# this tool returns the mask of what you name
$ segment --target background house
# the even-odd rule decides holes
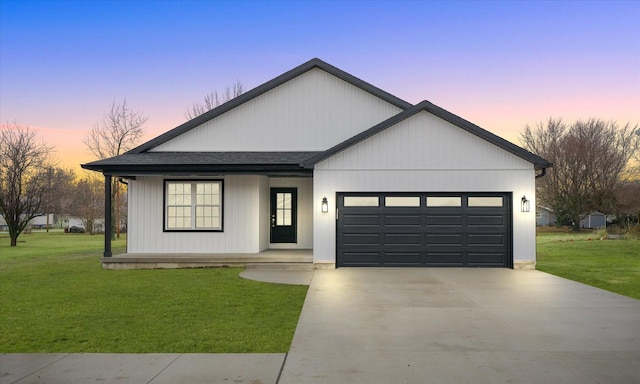
[[[541,206],[536,206],[536,226],[553,226],[557,224],[557,219],[552,209],[547,207]]]

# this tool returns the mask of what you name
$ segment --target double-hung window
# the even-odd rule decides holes
[[[165,218],[164,231],[222,231],[222,204],[223,180],[166,180],[164,189],[165,199]]]

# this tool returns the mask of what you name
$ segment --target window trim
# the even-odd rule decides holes
[[[195,232],[199,233],[210,232],[224,232],[224,210],[225,202],[224,179],[163,179],[163,213],[162,228],[163,232]],[[167,207],[168,209],[167,189],[168,183],[176,183],[180,182],[185,183],[191,183],[192,187],[198,183],[208,183],[215,182],[220,184],[220,229],[205,228],[201,229],[196,228],[180,229],[171,229],[167,227]],[[194,221],[195,219],[195,207],[198,206],[194,204],[192,207],[192,215]]]

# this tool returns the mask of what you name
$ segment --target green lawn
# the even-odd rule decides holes
[[[308,287],[270,284],[244,280],[238,276],[241,268],[119,271],[103,270],[99,263],[104,237],[53,232],[21,235],[18,247],[10,248],[8,235],[0,233],[0,353],[22,352],[237,353],[263,352],[282,353],[288,350]],[[593,233],[540,233],[538,237],[538,269],[550,273],[640,299],[640,240],[597,240]],[[113,243],[114,254],[123,251],[126,239],[125,235]]]
[[[163,270],[103,270],[100,265],[103,236],[58,233],[21,235],[18,247],[10,248],[8,236],[0,233],[0,353],[27,352],[201,353],[281,353],[288,350],[308,287],[271,284],[245,280],[238,276],[241,268]],[[114,254],[123,251],[125,237],[113,243]]]
[[[624,295],[635,298],[640,300],[640,240],[601,240],[593,232],[575,234],[571,233],[539,233],[537,237],[537,269],[546,272]]]

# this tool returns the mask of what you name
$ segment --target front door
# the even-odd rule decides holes
[[[297,188],[271,188],[270,209],[271,214],[270,221],[271,226],[270,243],[297,243]]]

